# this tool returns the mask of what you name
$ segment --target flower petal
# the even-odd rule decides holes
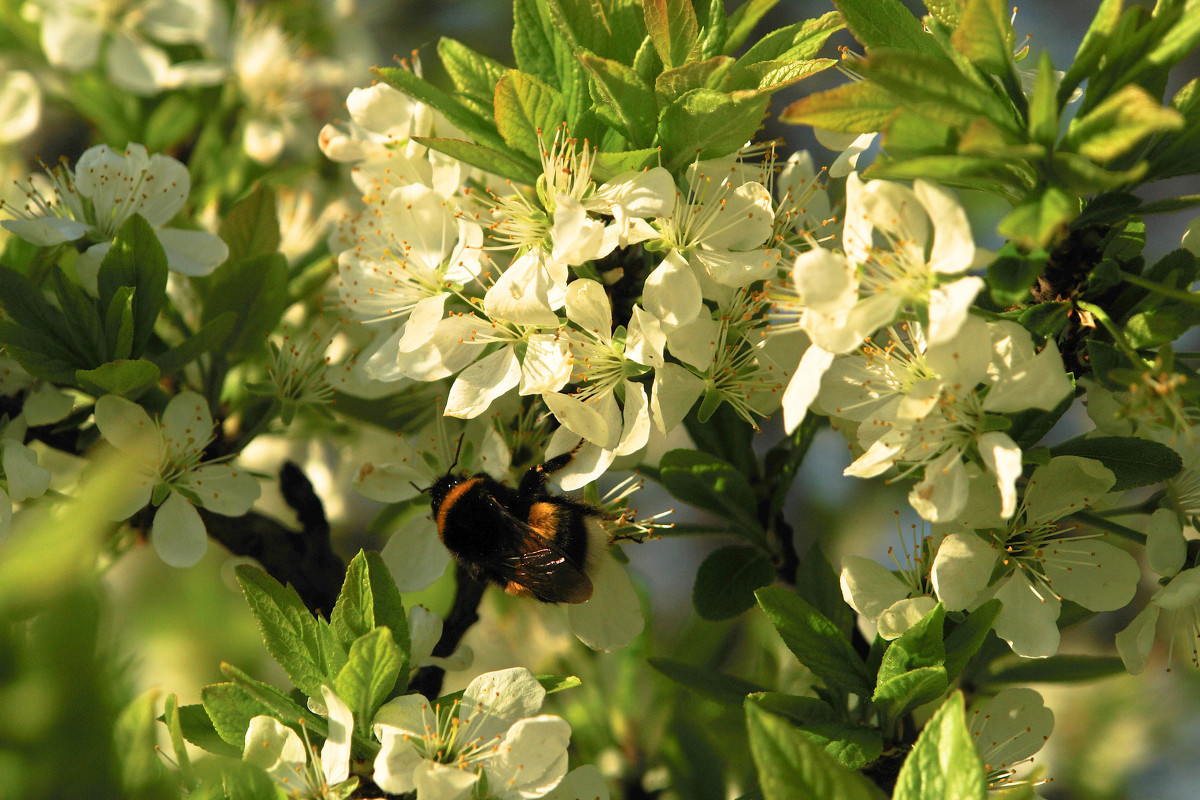
[[[1008,642],[1015,653],[1021,656],[1032,658],[1042,658],[1052,656],[1059,650],[1060,634],[1056,623],[1062,605],[1056,596],[1049,592],[1037,593],[1021,571],[1012,575],[1001,584],[995,595],[1002,603],[1002,607],[993,624],[996,634]]]
[[[415,519],[403,524],[392,533],[380,554],[401,593],[424,590],[443,575],[451,557],[438,536],[436,525],[430,519]]]
[[[998,431],[988,431],[977,438],[977,446],[982,460],[988,471],[995,476],[1002,502],[1000,512],[1004,519],[1010,518],[1015,512],[1017,505],[1016,481],[1021,476],[1023,469],[1021,448],[1005,433]]]
[[[702,294],[700,285],[683,255],[676,250],[672,250],[667,256],[646,278],[643,291],[643,302],[645,309],[669,326],[680,326],[692,321],[700,314],[702,306]]]
[[[171,567],[189,567],[198,562],[207,550],[207,532],[200,515],[188,500],[173,490],[155,513],[151,534],[151,541],[161,559]]]
[[[607,785],[598,768],[588,763],[569,772],[555,788],[543,796],[543,800],[609,800],[609,793]]]
[[[525,356],[521,368],[521,377],[518,391],[521,396],[535,394],[552,393],[560,391],[571,377],[571,362],[567,337],[551,334],[534,334],[528,338]]]
[[[1064,598],[1095,611],[1109,611],[1122,608],[1132,600],[1141,575],[1137,562],[1128,552],[1094,538],[1049,541],[1042,548],[1043,569],[1052,589]]]
[[[541,715],[518,720],[508,731],[495,757],[485,764],[490,786],[510,796],[515,793],[522,797],[534,798],[542,796],[562,780],[567,768],[567,749],[571,734],[571,727],[564,719],[553,715]]]
[[[328,711],[327,719],[329,735],[321,750],[321,763],[328,784],[334,785],[344,782],[349,778],[349,761],[351,753],[351,738],[354,727],[353,714],[349,707],[329,686],[321,685],[321,692]]]
[[[536,247],[514,260],[487,291],[484,298],[484,310],[489,317],[517,324],[535,326],[558,326],[560,321],[552,309],[551,294],[553,288],[551,276],[544,263],[545,255]]]
[[[464,800],[472,796],[473,790],[479,780],[478,773],[452,765],[448,765],[422,760],[414,771],[414,780],[417,796],[425,800]]]
[[[593,594],[586,603],[567,605],[567,616],[572,629],[578,638],[594,650],[609,651],[626,647],[643,630],[645,623],[640,601],[625,568],[606,553],[599,561],[590,576],[593,584]]]
[[[880,637],[886,640],[893,640],[901,636],[936,607],[939,602],[933,598],[928,596],[902,599],[890,606],[881,613],[877,621],[877,631]]]
[[[162,228],[155,232],[165,252],[169,269],[177,273],[191,277],[207,276],[229,257],[229,249],[225,242],[217,236],[204,231]]]
[[[874,560],[852,555],[843,556],[840,583],[842,596],[849,605],[861,615],[871,620],[876,620],[883,611],[896,602],[907,597],[910,592],[909,587],[892,572]]]
[[[1054,713],[1045,706],[1041,695],[1035,690],[1023,687],[1003,689],[988,701],[973,709],[968,716],[970,729],[988,771],[1005,770],[1028,759],[1040,750],[1048,739],[1054,727]]]
[[[399,729],[377,724],[375,728],[376,737],[381,740],[381,748],[374,761],[372,780],[384,791],[390,794],[404,794],[412,791],[416,787],[415,770],[425,762],[406,736],[410,735]]]
[[[246,733],[243,758],[247,762],[261,768],[278,777],[298,776],[300,771],[307,762],[307,754],[304,744],[294,730],[282,724],[272,717],[259,714],[251,719]]]
[[[1066,515],[1087,508],[1115,484],[1115,475],[1098,461],[1074,456],[1058,456],[1036,469],[1031,476],[1025,491],[1026,519],[1030,525],[1039,525],[1056,520]]]
[[[1183,568],[1186,558],[1186,542],[1177,513],[1171,509],[1159,508],[1149,518],[1146,547],[1146,556],[1148,564],[1154,572],[1164,576],[1174,576]]]
[[[956,611],[968,608],[987,586],[998,556],[997,550],[989,542],[972,532],[951,533],[940,543],[932,565],[931,578],[935,593],[947,610]]]
[[[1160,610],[1156,604],[1150,603],[1121,631],[1116,634],[1115,641],[1116,647],[1127,671],[1134,675],[1139,674],[1144,670],[1153,647]]]
[[[506,730],[518,720],[537,714],[544,700],[546,692],[534,675],[523,666],[483,673],[473,679],[464,690],[461,714],[484,714],[492,719],[492,727],[499,726],[501,730]],[[485,741],[492,737],[480,731]],[[480,720],[481,725],[488,720]]]
[[[521,377],[521,368],[512,346],[505,346],[468,367],[460,373],[450,389],[444,414],[448,416],[469,419],[484,413],[494,400],[518,385]]]
[[[227,516],[236,517],[246,514],[261,495],[260,483],[249,473],[227,464],[209,464],[191,471],[182,479],[197,494],[201,506],[207,510]]]
[[[795,371],[789,381],[782,398],[785,432],[791,434],[803,420],[820,390],[822,377],[834,362],[834,355],[813,343],[805,350]]]
[[[44,494],[51,483],[52,473],[38,463],[38,456],[32,449],[15,440],[7,439],[3,441],[2,464],[8,487],[8,494],[12,502],[21,503]]]

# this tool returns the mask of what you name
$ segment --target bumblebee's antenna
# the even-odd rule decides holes
[[[447,471],[448,472],[454,469],[457,464],[461,451],[464,435],[460,434],[456,448],[454,459]]]

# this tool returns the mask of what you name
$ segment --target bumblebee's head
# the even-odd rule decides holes
[[[466,474],[454,473],[448,473],[435,481],[430,487],[421,491],[430,493],[432,511],[436,517],[446,497],[455,486],[469,479]]]
[[[433,513],[436,516],[448,492],[456,485],[467,479],[467,475],[454,473],[454,469],[457,464],[461,452],[463,437],[460,435],[456,449],[454,459],[445,474],[428,487],[422,488],[412,484],[415,489],[422,494],[426,493],[430,494]]]

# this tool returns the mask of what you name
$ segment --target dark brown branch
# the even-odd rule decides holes
[[[232,518],[199,509],[210,536],[235,554],[255,558],[272,577],[284,584],[291,584],[311,611],[327,616],[336,600],[345,575],[345,563],[332,549],[329,526],[322,505],[311,484],[297,465],[287,461],[280,471],[281,491],[285,500],[296,512],[302,527],[300,531],[293,531],[274,519],[252,512],[242,517]]]
[[[433,651],[433,656],[444,657],[452,655],[467,631],[479,619],[478,609],[486,585],[474,579],[461,564],[455,564],[456,590],[452,608],[444,620],[442,635]],[[417,692],[432,700],[440,696],[445,671],[440,667],[431,665],[420,668],[410,681],[409,692]]]

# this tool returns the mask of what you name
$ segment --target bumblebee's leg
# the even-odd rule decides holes
[[[519,494],[527,500],[531,500],[545,493],[546,486],[549,476],[569,465],[578,451],[583,446],[585,439],[581,438],[579,442],[570,450],[555,457],[542,464],[528,469],[522,478],[518,490]]]

